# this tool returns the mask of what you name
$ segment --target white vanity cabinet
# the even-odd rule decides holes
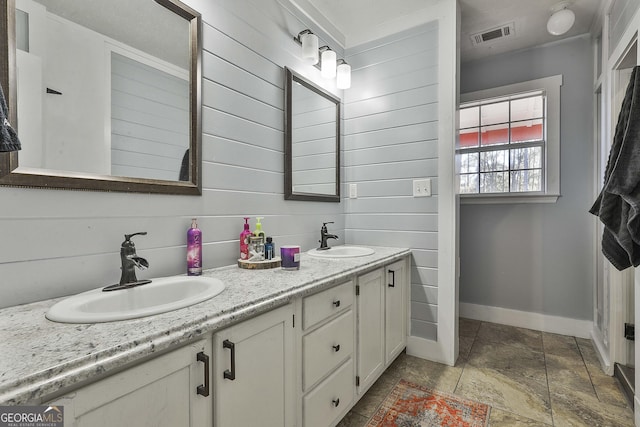
[[[202,340],[164,354],[69,393],[45,404],[53,406],[64,405],[64,418],[66,427],[125,426],[212,426],[212,390],[208,390],[211,378],[204,375],[209,375],[211,340]]]
[[[357,376],[356,380],[358,395],[364,393],[405,347],[407,338],[407,294],[409,287],[409,258],[407,257],[384,267],[359,276],[356,285],[357,327]]]
[[[213,334],[214,358],[213,367],[214,401],[213,414],[215,427],[261,426],[279,426],[286,427],[295,425],[295,370],[297,365],[294,339],[293,316],[294,312],[293,305],[289,304],[239,323]]]
[[[354,284],[351,280],[302,299],[302,329],[300,337],[301,360],[299,385],[300,395],[300,404],[299,425],[306,427],[324,427],[334,425],[344,416],[353,405],[355,396],[355,333]]]

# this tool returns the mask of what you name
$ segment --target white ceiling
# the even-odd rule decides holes
[[[561,36],[551,36],[546,29],[546,23],[551,13],[551,8],[561,0],[459,0],[461,13],[461,32],[460,37],[461,61],[465,62],[496,54],[523,49],[571,37],[589,32],[603,0],[570,0],[569,8],[575,12],[576,22],[569,32]],[[299,0],[297,3],[304,8],[303,3],[310,4],[328,20],[341,34],[336,39],[345,41],[345,47],[351,47],[418,25],[431,19],[428,12],[429,7],[436,0]],[[515,36],[474,47],[470,39],[471,34],[491,29],[511,22],[515,22]]]
[[[47,11],[116,40],[186,69],[189,69],[189,22],[153,1],[107,0],[34,0],[47,8]]]

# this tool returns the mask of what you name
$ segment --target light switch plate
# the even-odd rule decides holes
[[[349,198],[353,199],[357,198],[357,184],[349,184]]]
[[[421,179],[413,180],[413,197],[427,197],[431,196],[431,179],[427,178],[425,179]]]

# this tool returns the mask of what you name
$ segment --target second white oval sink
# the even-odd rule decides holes
[[[136,287],[106,292],[100,288],[78,294],[67,298],[53,305],[45,315],[51,321],[69,323],[93,323],[132,319],[171,311],[189,306],[210,299],[222,292],[225,288],[225,284],[216,278],[200,276],[174,276],[152,279],[151,283]]]
[[[324,250],[319,250],[315,248],[308,251],[308,254],[315,257],[324,258],[345,258],[365,256],[373,254],[375,252],[373,249],[364,247],[356,246],[350,246],[343,245],[339,246],[333,246],[328,249]]]

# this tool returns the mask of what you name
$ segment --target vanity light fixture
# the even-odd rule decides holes
[[[306,61],[313,65],[317,64],[319,60],[319,53],[318,46],[319,44],[318,37],[314,34],[308,29],[307,29],[300,32],[296,38],[293,38],[302,45],[302,58]]]
[[[336,78],[337,69],[336,71],[337,64],[337,58],[336,53],[327,46],[320,47],[321,55],[321,76],[327,79]]]
[[[342,59],[339,59],[337,67],[337,79],[336,83],[338,89],[349,89],[351,86],[351,66]]]
[[[329,46],[323,46],[318,49],[318,38],[310,29],[305,29],[292,39],[302,46],[302,59],[315,66],[321,70],[321,77],[329,79],[338,77],[336,83],[338,89],[348,89],[351,85],[351,68],[344,59],[337,59],[336,52],[332,50]]]
[[[571,29],[575,21],[575,15],[573,11],[568,8],[570,1],[562,1],[552,7],[551,11],[553,12],[547,23],[547,29],[549,33],[556,36],[564,34]]]

